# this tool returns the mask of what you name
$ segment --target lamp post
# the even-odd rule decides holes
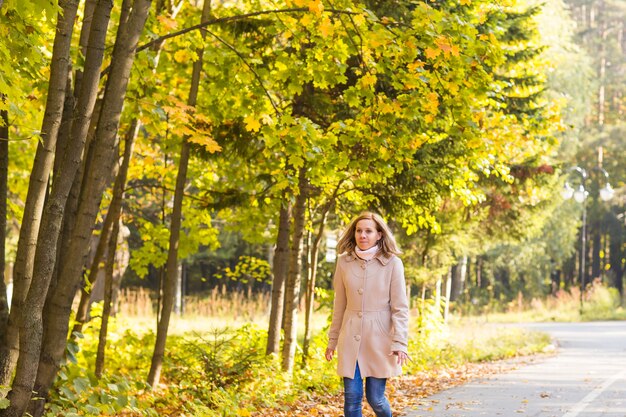
[[[586,285],[585,278],[585,271],[586,231],[586,201],[589,194],[586,188],[586,182],[589,177],[585,169],[578,166],[574,166],[568,170],[568,177],[575,172],[579,177],[578,187],[574,188],[566,179],[562,193],[563,198],[567,200],[573,197],[576,202],[582,205],[581,246],[579,268],[580,298],[580,313],[582,316],[583,310],[583,298]],[[592,169],[592,171],[601,173],[605,185],[597,191],[601,200],[608,201],[613,197],[614,191],[608,180],[609,176],[608,172],[599,165]]]

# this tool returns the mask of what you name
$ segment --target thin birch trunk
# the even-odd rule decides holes
[[[442,280],[441,276],[438,276],[438,277],[435,284],[435,312],[440,315],[441,315],[442,311],[441,301],[442,299],[441,295],[442,285]]]
[[[266,354],[278,354],[280,350],[280,338],[282,323],[284,302],[285,286],[285,278],[288,272],[289,264],[289,258],[288,254],[289,250],[290,230],[291,204],[286,199],[281,206],[279,217],[277,240],[273,263],[273,270],[272,293]]]
[[[80,36],[79,39],[79,48],[81,53],[85,56],[89,39],[89,36],[96,6],[98,0],[86,0],[83,9],[83,18]],[[74,93],[75,97],[78,98],[81,86],[83,74],[82,69],[77,69],[75,74]]]
[[[153,388],[159,383],[172,308],[175,300],[178,277],[178,249],[182,219],[182,205],[186,181],[190,150],[190,144],[187,137],[183,137],[174,198],[174,203],[171,217],[169,246],[163,297],[163,303],[157,329],[157,334],[150,369],[147,381]],[[194,62],[188,101],[188,105],[192,107],[196,105],[203,58],[203,48],[197,49],[198,60]],[[211,0],[205,0],[202,12],[201,23],[209,20],[211,9]],[[202,36],[206,36],[203,31]]]
[[[8,143],[9,135],[9,130],[8,111],[3,109],[0,113],[0,212],[0,346],[6,346],[6,332],[8,325],[9,310],[6,285],[4,279],[4,273],[6,264],[5,249],[7,221],[8,175],[9,153]],[[5,102],[5,97],[0,94],[0,102]]]
[[[311,321],[313,310],[315,295],[315,289],[317,272],[318,260],[320,245],[324,232],[328,214],[334,203],[334,195],[333,198],[329,203],[325,205],[322,212],[318,231],[311,245],[308,266],[308,276],[305,297],[305,328],[303,344],[303,365],[305,365],[309,357],[309,350],[311,335]]]
[[[297,340],[297,317],[300,295],[302,243],[304,231],[306,212],[307,188],[306,167],[299,168],[299,190],[294,207],[294,226],[291,244],[289,272],[286,283],[285,290],[285,304],[284,343],[282,353],[282,369],[290,374],[293,369]]]
[[[139,123],[137,119],[134,119],[126,135],[125,148],[121,166],[118,173],[113,189],[113,196],[107,212],[90,270],[86,285],[84,285],[81,291],[81,297],[76,316],[76,321],[71,334],[82,332],[82,327],[88,317],[90,294],[89,288],[95,283],[102,259],[105,253],[108,242],[111,236],[116,236],[112,231],[113,227],[118,221],[120,217],[123,203],[128,171],[135,141],[138,131]]]
[[[50,73],[49,85],[45,111],[41,131],[41,140],[38,145],[29,183],[23,218],[21,224],[13,276],[13,291],[12,304],[6,332],[6,342],[0,346],[0,385],[8,385],[16,365],[19,349],[19,328],[24,302],[32,280],[35,254],[38,236],[45,199],[49,175],[53,164],[57,137],[62,117],[69,68],[72,33],[78,6],[78,0],[59,1],[62,11],[58,16]]]
[[[443,316],[444,320],[444,323],[447,322],[449,315],[449,311],[452,286],[452,268],[449,268],[448,271],[446,278],[445,290],[446,292],[444,302],[445,303],[444,308],[444,312]]]
[[[120,230],[119,223],[119,212],[118,218],[113,226],[110,239],[109,240],[107,262],[105,270],[104,298],[103,305],[102,321],[99,333],[99,340],[95,365],[95,376],[101,379],[104,368],[105,360],[105,354],[108,330],[108,325],[111,312],[112,289],[113,283],[113,273],[115,265],[116,249]]]
[[[83,174],[89,165],[89,152],[85,151],[81,165],[75,176],[65,208],[63,224],[57,247],[57,261],[48,292],[48,298],[52,296],[57,281],[58,269],[61,263],[61,255],[67,252],[70,238],[77,213],[79,197]],[[62,168],[63,158],[71,137],[72,121],[74,117],[75,107],[81,93],[83,74],[83,68],[78,67],[75,72],[73,91],[70,80],[68,83],[62,122],[58,137],[56,156],[53,171],[53,179],[59,175]],[[86,56],[94,13],[98,0],[86,0],[83,9],[83,18],[79,40],[79,50],[82,55]],[[101,106],[101,100],[96,100],[87,132],[87,138],[84,146],[85,150],[89,150],[89,144],[95,130],[97,119]],[[71,72],[68,72],[68,77],[71,77]]]
[[[605,122],[606,96],[606,79],[607,57],[606,47],[608,36],[608,18],[606,15],[606,6],[604,0],[599,0],[598,5],[599,9],[598,13],[600,22],[599,21],[600,35],[600,48],[599,55],[600,61],[599,72],[598,109],[597,123],[601,130]]]
[[[62,262],[58,284],[51,300],[46,309],[46,329],[37,378],[36,391],[39,397],[45,398],[53,382],[64,356],[72,302],[81,281],[83,267],[89,248],[89,244],[103,193],[108,183],[109,175],[117,158],[118,145],[117,132],[136,48],[150,9],[151,0],[135,0],[127,24],[119,27],[117,36],[111,59],[112,63],[107,82],[93,142],[93,162],[89,169],[85,171],[78,211],[78,215],[70,241],[69,249]],[[105,0],[99,0],[98,6]]]

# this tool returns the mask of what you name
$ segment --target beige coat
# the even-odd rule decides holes
[[[354,378],[357,360],[362,377],[370,376],[384,378],[400,375],[402,371],[395,355],[389,355],[393,351],[407,352],[409,310],[405,284],[403,262],[397,257],[385,258],[381,254],[366,262],[351,253],[341,255],[338,260],[333,282],[335,294],[333,316],[329,332],[329,348],[338,350],[338,374],[343,377]]]

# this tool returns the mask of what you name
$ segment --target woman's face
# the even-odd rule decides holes
[[[376,224],[373,220],[369,219],[362,219],[357,222],[355,232],[355,238],[357,245],[360,250],[366,250],[376,245],[377,241],[382,238],[382,233],[377,230]]]

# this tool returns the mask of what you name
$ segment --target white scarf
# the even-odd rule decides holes
[[[368,249],[364,250],[359,249],[357,245],[357,247],[355,247],[355,252],[358,257],[365,260],[369,260],[375,257],[379,249],[378,245],[374,245],[374,246]]]

